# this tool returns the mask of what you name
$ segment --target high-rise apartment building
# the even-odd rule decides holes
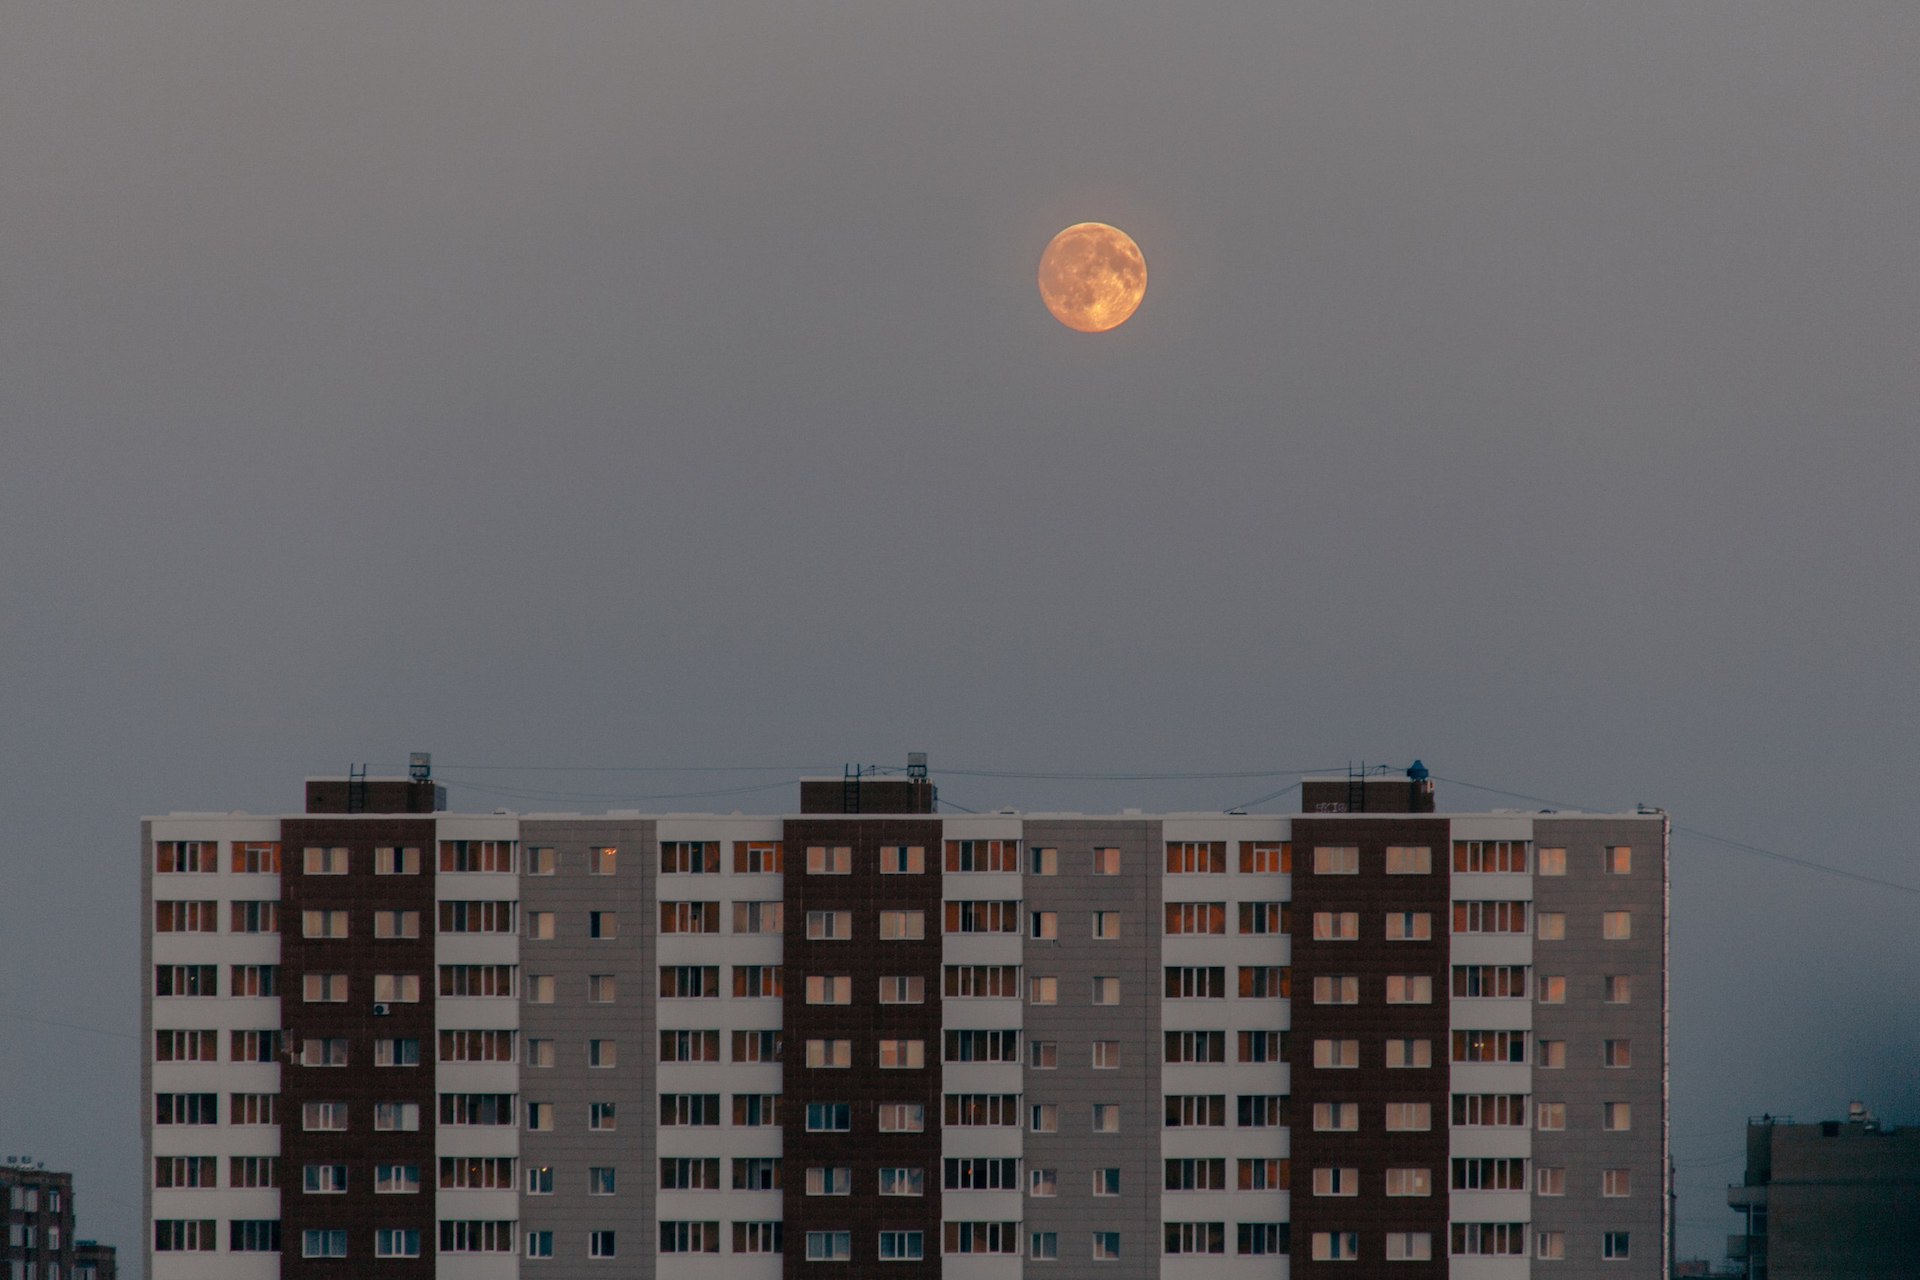
[[[1909,1280],[1920,1273],[1920,1130],[1882,1124],[1858,1101],[1850,1103],[1848,1119],[1796,1124],[1791,1116],[1765,1115],[1748,1119],[1747,1164],[1743,1181],[1728,1188],[1728,1204],[1741,1215],[1743,1230],[1728,1237],[1728,1253],[1736,1274],[1747,1280],[1811,1280],[1842,1275],[1852,1280]]]
[[[115,1250],[75,1236],[76,1216],[72,1173],[47,1170],[43,1163],[12,1154],[0,1162],[0,1217],[4,1217],[5,1231],[0,1241],[0,1280],[115,1280]]]
[[[427,780],[310,780],[303,815],[176,814],[143,822],[150,1260],[152,1280],[354,1276],[755,1278],[946,1277],[1565,1276],[1661,1276],[1668,1255],[1665,814],[1437,813],[1423,777],[1306,782],[1302,814],[939,815],[926,779],[805,782],[796,816],[450,814]]]

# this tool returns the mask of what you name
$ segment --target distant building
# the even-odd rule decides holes
[[[113,1280],[117,1274],[114,1249],[88,1241],[75,1241],[73,1181],[71,1173],[50,1171],[26,1158],[13,1156],[0,1163],[0,1203],[5,1215],[5,1235],[0,1241],[0,1280]]]
[[[942,814],[923,764],[903,778],[807,779],[786,816],[448,813],[422,759],[413,777],[311,779],[304,814],[156,816],[142,826],[148,1280],[514,1279],[886,1280],[1256,1280],[1259,1276],[1650,1280],[1668,1270],[1666,814],[1439,813],[1426,775],[1305,779],[1301,814]]]
[[[1744,1230],[1728,1237],[1728,1252],[1747,1280],[1799,1280],[1843,1276],[1851,1280],[1907,1280],[1920,1275],[1920,1129],[1898,1130],[1879,1122],[1858,1102],[1850,1104],[1848,1120],[1796,1125],[1790,1117],[1764,1116],[1748,1121],[1746,1178],[1728,1190],[1728,1204],[1745,1218]]]

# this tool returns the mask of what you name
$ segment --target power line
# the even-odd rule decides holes
[[[661,793],[567,791],[514,787],[500,784],[472,782],[460,779],[441,778],[447,785],[481,793],[526,799],[660,800],[715,797],[748,794],[792,786],[800,780],[793,778],[784,778],[773,782],[746,786]]]

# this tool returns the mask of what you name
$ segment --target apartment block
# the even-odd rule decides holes
[[[0,1161],[0,1214],[4,1214],[5,1234],[0,1240],[0,1280],[115,1280],[115,1249],[89,1240],[76,1240],[73,1180],[71,1173],[48,1171],[44,1164],[16,1154]]]
[[[152,1280],[391,1276],[822,1280],[844,1276],[1256,1278],[1324,1275],[1654,1277],[1668,1258],[1665,814],[1440,813],[1425,775],[1307,780],[1301,814],[948,814],[927,778],[807,780],[793,815],[449,813],[424,767],[407,779],[310,779],[301,815],[173,814],[142,823],[149,1257]]]

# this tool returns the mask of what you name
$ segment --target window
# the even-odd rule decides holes
[[[734,872],[740,874],[777,874],[783,870],[783,845],[778,842],[738,842],[734,843]]]
[[[719,1222],[662,1221],[659,1226],[660,1252],[664,1254],[693,1253],[718,1253],[720,1246]]]
[[[1314,979],[1313,1003],[1320,1005],[1358,1004],[1359,978],[1353,975],[1317,975]]]
[[[589,1104],[589,1129],[593,1131],[610,1131],[617,1128],[617,1104],[610,1101],[596,1101]]]
[[[374,998],[376,1003],[418,1003],[420,998],[420,977],[416,974],[383,974],[374,975]]]
[[[1528,972],[1527,966],[1495,965],[1457,965],[1452,967],[1452,995],[1456,998],[1497,998],[1524,999],[1526,995]]]
[[[1631,874],[1632,850],[1630,846],[1609,846],[1604,850],[1603,867],[1606,874],[1618,876],[1625,876]]]
[[[1434,1177],[1431,1169],[1387,1169],[1386,1174],[1386,1195],[1391,1196],[1432,1196],[1434,1192]]]
[[[348,1256],[347,1247],[348,1232],[344,1229],[309,1229],[303,1232],[303,1258],[343,1258]]]
[[[1168,1063],[1211,1064],[1225,1062],[1225,1032],[1217,1031],[1169,1031],[1164,1033],[1164,1061]],[[1098,1069],[1102,1065],[1101,1045],[1113,1045],[1112,1066],[1118,1066],[1118,1042],[1095,1042],[1095,1065]]]
[[[1167,1095],[1164,1099],[1163,1125],[1168,1128],[1225,1127],[1225,1095],[1211,1094],[1207,1095]]]
[[[782,1178],[782,1160],[778,1157],[737,1157],[732,1160],[732,1185],[734,1190],[780,1190]],[[703,1184],[702,1189],[718,1189],[717,1158],[693,1163],[713,1166],[713,1176],[709,1184]]]
[[[661,1127],[718,1127],[721,1122],[720,1098],[718,1094],[676,1094],[664,1093],[659,1096],[660,1122]],[[847,1104],[815,1104],[821,1106],[838,1105],[844,1115]],[[813,1107],[809,1107],[809,1120],[813,1115]]]
[[[1019,870],[1017,841],[996,840],[946,840],[945,845],[945,870],[950,873],[1002,872],[1015,872]]]
[[[1547,1167],[1536,1167],[1536,1194],[1545,1197],[1560,1197],[1565,1195],[1566,1170],[1562,1167]]]
[[[1564,940],[1566,936],[1566,916],[1564,912],[1537,912],[1536,917],[1538,939],[1542,941],[1557,941]]]
[[[511,1030],[447,1030],[440,1033],[438,1046],[439,1060],[445,1062],[513,1062],[515,1055],[515,1032]],[[419,1046],[417,1041],[395,1041],[396,1065],[417,1065]],[[379,1062],[379,1042],[376,1042],[376,1065],[384,1065]],[[538,1065],[533,1055],[529,1053],[529,1065]],[[403,1061],[410,1052],[415,1062]]]
[[[1388,912],[1385,917],[1385,935],[1388,941],[1405,940],[1430,940],[1432,936],[1432,914],[1428,912]]]
[[[1037,911],[1030,914],[1029,937],[1040,940],[1055,940],[1058,936],[1058,913],[1051,911]]]
[[[915,1103],[880,1103],[877,1108],[878,1131],[883,1132],[925,1132],[925,1105]]]
[[[1030,1111],[1030,1131],[1036,1133],[1053,1133],[1058,1131],[1058,1105],[1052,1103],[1032,1104]]]
[[[1615,1004],[1631,1003],[1632,995],[1632,977],[1627,975],[1608,975],[1605,979],[1605,1002]]]
[[[308,847],[303,850],[303,873],[308,876],[331,875],[348,875],[348,850],[344,847]]]
[[[229,1124],[237,1126],[245,1125],[271,1126],[277,1124],[277,1094],[234,1093],[230,1095]],[[341,1124],[345,1122],[344,1112],[341,1117]]]
[[[1359,1170],[1355,1168],[1336,1167],[1332,1168],[1322,1167],[1313,1170],[1313,1195],[1317,1197],[1350,1197],[1359,1195]]]
[[[720,841],[660,841],[660,875],[718,875],[720,871]],[[588,872],[592,875],[612,875],[615,851],[610,848],[597,848],[588,851]]]
[[[883,940],[919,940],[925,938],[925,912],[918,910],[888,910],[880,912],[879,925],[879,937]]]
[[[375,1168],[375,1194],[417,1194],[420,1190],[420,1171],[418,1165],[378,1164]],[[490,1159],[443,1160],[443,1165],[452,1164],[464,1170],[477,1165],[490,1171],[504,1165],[504,1175],[497,1185],[504,1189],[512,1189],[511,1158],[489,1158]]]
[[[1257,1030],[1253,1031],[1241,1031],[1237,1034],[1238,1060],[1243,1063],[1276,1063],[1285,1060],[1287,1032],[1273,1030]]]
[[[374,938],[379,939],[411,939],[420,937],[420,912],[413,910],[379,910],[374,912]]]
[[[1564,848],[1544,847],[1538,850],[1538,874],[1542,876],[1564,876],[1566,872],[1566,852]]]
[[[851,1194],[851,1167],[808,1167],[805,1177],[805,1194],[809,1196],[845,1196]]]
[[[999,998],[1018,999],[1020,995],[1020,966],[964,965],[946,965],[943,970],[944,995],[948,998]]]
[[[1096,976],[1091,981],[1091,1004],[1096,1005],[1110,1006],[1120,1004],[1120,978],[1110,976]]]
[[[517,928],[518,903],[511,900],[492,900],[460,901],[449,900],[438,903],[437,918],[438,931],[443,934],[513,934]]]
[[[1385,1108],[1385,1128],[1389,1131],[1425,1131],[1431,1129],[1431,1104],[1427,1102],[1388,1102]]]
[[[1624,1069],[1631,1066],[1631,1041],[1626,1039],[1608,1039],[1603,1043],[1603,1065],[1608,1068]]]
[[[1226,903],[1177,902],[1164,904],[1165,933],[1170,936],[1193,935],[1225,935]]]
[[[1520,1094],[1456,1094],[1451,1099],[1452,1122],[1455,1127],[1525,1127],[1527,1115],[1527,1097]]]
[[[1291,968],[1286,966],[1239,966],[1238,971],[1238,996],[1244,999],[1282,999],[1291,997]]]
[[[732,970],[732,993],[735,998],[777,998],[784,994],[784,970],[779,965],[759,965],[743,966],[735,965]],[[711,974],[711,990],[691,992],[695,995],[718,996],[718,971],[716,966],[704,971]],[[668,995],[666,976],[668,970],[663,968],[662,996]],[[684,982],[676,975],[675,987],[685,986]]]
[[[1168,1192],[1226,1192],[1227,1188],[1227,1160],[1216,1155],[1207,1159],[1167,1159],[1164,1163],[1165,1172],[1161,1187]]]
[[[1016,1254],[1019,1222],[958,1222],[948,1221],[943,1224],[944,1248],[947,1254]]]
[[[344,1067],[348,1065],[349,1039],[344,1037],[308,1038],[303,1040],[300,1060],[303,1067]]]
[[[805,1001],[811,1005],[844,1005],[852,1003],[852,980],[850,975],[830,975],[812,974],[805,978]]]
[[[302,1127],[304,1131],[313,1132],[335,1131],[344,1132],[348,1129],[349,1112],[347,1103],[331,1101],[303,1102],[302,1109]]]
[[[610,911],[589,911],[588,916],[588,938],[595,940],[613,940],[619,936],[618,913]],[[668,928],[663,918],[662,932],[693,932],[718,933],[718,903],[701,903],[696,904],[671,904],[676,907],[692,907],[701,909],[694,921],[699,927],[676,930]]]
[[[944,1176],[943,1185],[946,1190],[998,1190],[1009,1191],[1018,1189],[1017,1167],[1019,1162],[1013,1158],[949,1158],[943,1161]]]
[[[1453,1256],[1523,1256],[1527,1223],[1456,1223],[1451,1226]]]
[[[851,1255],[850,1233],[842,1231],[810,1231],[805,1234],[805,1256],[807,1261],[848,1261]]]
[[[589,1039],[588,1044],[588,1068],[610,1069],[617,1066],[617,1042],[610,1039]]]
[[[347,1190],[347,1166],[343,1164],[308,1164],[303,1169],[303,1189],[306,1194],[344,1194]]]
[[[1029,1256],[1033,1261],[1054,1261],[1058,1259],[1058,1232],[1032,1232]]]
[[[527,1232],[526,1256],[531,1259],[554,1258],[554,1237],[551,1229]]]
[[[218,995],[217,986],[218,965],[157,965],[155,969],[155,996],[160,997],[212,997]],[[238,989],[237,984],[234,995],[252,994]]]
[[[1291,932],[1291,904],[1280,902],[1242,902],[1238,908],[1238,931],[1244,935],[1272,935],[1287,934]]]
[[[1386,1004],[1432,1004],[1434,1000],[1434,981],[1424,973],[1390,973],[1386,978]]]
[[[1333,1132],[1358,1131],[1358,1103],[1314,1103],[1313,1125],[1314,1131]]]
[[[925,850],[923,846],[883,846],[880,851],[880,874],[925,874]]]
[[[618,858],[618,847],[602,846],[591,846],[586,851],[586,867],[588,875],[609,876],[617,874]],[[662,843],[662,872],[674,869],[669,864],[678,858],[699,862],[699,852],[688,852],[689,846]],[[686,870],[708,870],[717,871],[717,846],[704,846],[712,851],[712,867],[701,865],[680,868]],[[702,846],[691,846],[692,851],[700,850]]]
[[[925,999],[925,977],[916,975],[883,975],[879,981],[879,1003],[884,1004],[923,1004]]]
[[[1602,1245],[1602,1260],[1627,1260],[1630,1256],[1630,1232],[1603,1232]]]
[[[1520,840],[1464,841],[1453,841],[1453,868],[1456,873],[1525,873],[1528,869],[1528,842]]]
[[[805,1127],[808,1132],[849,1132],[851,1128],[851,1108],[849,1103],[817,1102],[806,1104]]]
[[[1223,999],[1225,995],[1225,966],[1211,966],[1197,967],[1165,967],[1164,974],[1164,996],[1168,999]]]
[[[1495,900],[1491,901],[1457,901],[1453,903],[1453,930],[1456,934],[1525,933],[1528,928],[1527,919],[1529,904],[1522,900]]]
[[[1432,1065],[1432,1045],[1429,1039],[1396,1039],[1386,1041],[1386,1064],[1388,1068],[1410,1069],[1427,1068]]]
[[[1539,1001],[1543,1004],[1564,1004],[1566,1000],[1566,978],[1560,975],[1543,975],[1538,979]]]
[[[921,1069],[925,1064],[925,1041],[918,1039],[881,1039],[878,1046],[878,1066],[884,1070]]]
[[[1120,859],[1120,849],[1113,847],[1095,847],[1092,852],[1091,874],[1098,876],[1116,876],[1121,874]]]
[[[949,900],[944,905],[945,932],[951,934],[978,933],[1018,933],[1020,914],[1018,901],[967,901]]]
[[[228,1184],[230,1188],[273,1188],[278,1186],[277,1169],[277,1158],[272,1156],[234,1156],[229,1158],[229,1179]]]
[[[1030,1069],[1041,1070],[1057,1069],[1057,1041],[1029,1041],[1028,1065]]]
[[[1358,1254],[1358,1232],[1314,1232],[1311,1241],[1311,1256],[1316,1261],[1354,1261]]]
[[[950,1029],[944,1032],[944,1053],[946,1062],[994,1062],[1015,1064],[1019,1062],[1019,1032],[1013,1029],[993,1030],[972,1030]]]
[[[499,965],[438,965],[438,994],[445,997],[466,997],[510,999],[514,997],[517,966],[503,964]]]
[[[1631,1169],[1615,1168],[1603,1170],[1602,1189],[1603,1198],[1623,1198],[1631,1195]]]
[[[217,1032],[212,1030],[156,1030],[155,1035],[155,1062],[192,1061],[217,1062]]]
[[[218,1157],[213,1156],[158,1156],[154,1162],[154,1185],[156,1189],[176,1189],[213,1188],[217,1186]]]
[[[214,933],[218,931],[218,903],[214,901],[158,901],[154,903],[156,933],[189,932]]]
[[[1526,1061],[1526,1031],[1465,1030],[1452,1032],[1452,1062],[1502,1062],[1520,1064]]]
[[[1623,1131],[1630,1130],[1632,1126],[1631,1115],[1631,1104],[1624,1102],[1604,1102],[1603,1107],[1603,1129],[1610,1131]]]
[[[230,930],[235,933],[258,934],[278,934],[278,901],[233,901],[230,907]]]
[[[218,841],[161,841],[155,843],[156,873],[163,874],[188,873],[218,873]]]
[[[1029,1195],[1038,1198],[1050,1198],[1058,1195],[1058,1181],[1057,1170],[1049,1168],[1034,1168],[1029,1171]]]
[[[1388,846],[1385,855],[1385,873],[1389,875],[1431,875],[1431,848],[1424,846]]]
[[[1540,1232],[1537,1237],[1536,1257],[1543,1260],[1564,1260],[1566,1256],[1565,1241],[1565,1233],[1561,1231]]]
[[[1091,914],[1092,938],[1098,940],[1118,940],[1121,935],[1121,914],[1116,911],[1095,911]]]
[[[383,846],[375,848],[374,870],[376,875],[419,875],[421,868],[421,849],[417,847],[394,847]]]
[[[880,1261],[919,1260],[924,1257],[924,1234],[920,1231],[881,1231],[878,1237],[878,1256]]]
[[[1290,1160],[1283,1158],[1241,1158],[1236,1161],[1238,1190],[1287,1190],[1290,1185]]]
[[[1118,1069],[1120,1065],[1120,1042],[1112,1040],[1097,1040],[1092,1043],[1092,1068],[1096,1070],[1105,1070]]]
[[[611,1004],[617,1000],[617,976],[612,974],[589,974],[588,979],[588,1003],[593,1004]]]
[[[375,1232],[375,1256],[385,1258],[416,1258],[420,1256],[420,1230],[407,1228],[378,1228]]]
[[[1120,1108],[1118,1104],[1100,1103],[1092,1105],[1092,1131],[1099,1133],[1115,1133],[1120,1131]]]
[[[1239,846],[1239,870],[1241,874],[1291,874],[1291,844],[1286,842],[1242,842]]]
[[[1104,1261],[1119,1260],[1121,1245],[1120,1232],[1092,1232],[1092,1256],[1095,1261]]]
[[[719,920],[719,903],[715,901],[663,901],[659,904],[660,932],[664,934],[716,934],[720,931]],[[593,933],[593,928],[617,927],[617,922],[601,922],[596,919],[613,913],[594,912],[589,915],[590,933],[592,937],[614,937],[612,933]]]
[[[274,842],[235,842],[232,847],[231,869],[234,874],[281,874],[281,844]]]
[[[1358,847],[1315,847],[1314,852],[1314,863],[1313,870],[1315,875],[1358,875]]]
[[[878,1170],[878,1194],[882,1196],[903,1197],[922,1197],[925,1193],[925,1170],[921,1168],[883,1167]]]
[[[374,1107],[374,1130],[379,1131],[417,1131],[420,1126],[420,1105],[413,1102],[375,1102]]]
[[[1541,1069],[1564,1069],[1566,1064],[1566,1042],[1562,1040],[1553,1040],[1543,1039],[1537,1041],[1536,1066]]]
[[[850,940],[852,935],[851,923],[852,911],[808,911],[806,917],[806,937],[810,940]]]
[[[526,1169],[526,1194],[533,1196],[550,1195],[554,1194],[554,1169],[550,1166],[531,1166]],[[547,1107],[550,1115],[551,1104],[537,1104]],[[548,1123],[545,1128],[550,1129],[552,1124]],[[529,1128],[537,1128],[530,1123]]]
[[[736,934],[781,934],[784,929],[784,903],[779,901],[745,901],[733,903],[733,929]]]
[[[1562,1102],[1540,1102],[1537,1107],[1537,1128],[1542,1131],[1560,1131],[1566,1128],[1566,1104]]]
[[[1053,847],[1034,847],[1029,849],[1028,874],[1039,876],[1054,876],[1058,874],[1058,849]]]
[[[843,1069],[851,1067],[852,1043],[851,1039],[810,1039],[805,1043],[806,1065],[809,1069]]]
[[[659,1160],[659,1187],[663,1190],[717,1190],[721,1188],[718,1157],[666,1157]],[[735,1188],[747,1189],[742,1167],[747,1161],[735,1159]],[[777,1166],[778,1160],[769,1162]]]
[[[1357,1068],[1359,1064],[1359,1041],[1355,1039],[1336,1040],[1332,1039],[1315,1039],[1314,1044],[1314,1066],[1319,1069]]]
[[[1058,1003],[1058,978],[1051,976],[1036,976],[1029,979],[1029,1002],[1035,1006],[1054,1005]]]
[[[806,852],[806,870],[809,875],[851,875],[851,846],[810,846]]]
[[[1224,1224],[1217,1222],[1170,1222],[1163,1225],[1164,1252],[1168,1255],[1224,1254]]]
[[[1167,847],[1166,868],[1167,874],[1222,874],[1226,873],[1225,842],[1168,842]]]
[[[439,842],[439,870],[443,873],[492,873],[513,874],[515,870],[515,851],[517,842],[508,840],[444,840]]]
[[[236,1253],[265,1252],[276,1253],[281,1251],[281,1224],[278,1219],[260,1220],[247,1220],[235,1219],[229,1223],[229,1251]],[[74,1280],[97,1280],[97,1272],[77,1266],[73,1273]]]
[[[348,998],[348,976],[344,974],[309,973],[304,975],[303,986],[303,998],[306,1003],[344,1003]]]
[[[611,1230],[594,1230],[589,1232],[589,1257],[600,1259],[613,1258],[617,1256],[616,1232]],[[717,1252],[717,1244],[715,1249],[710,1251]]]
[[[1239,1223],[1236,1229],[1236,1253],[1241,1256],[1280,1256],[1290,1253],[1290,1223]]]
[[[782,862],[780,841],[733,841],[733,871],[739,875],[779,875]]]
[[[155,1220],[155,1252],[214,1251],[217,1247],[215,1236],[215,1220]]]
[[[553,1004],[555,999],[556,980],[553,975],[529,974],[526,980],[526,999],[528,1004]]]
[[[1458,1191],[1500,1190],[1525,1192],[1528,1188],[1525,1158],[1517,1157],[1481,1158],[1456,1158],[1451,1161],[1452,1174],[1451,1189]]]
[[[1603,914],[1603,938],[1607,940],[1629,940],[1632,936],[1632,916],[1630,911],[1608,911]]]
[[[1313,936],[1315,940],[1325,941],[1336,940],[1355,940],[1359,937],[1358,912],[1315,912],[1313,918]]]

